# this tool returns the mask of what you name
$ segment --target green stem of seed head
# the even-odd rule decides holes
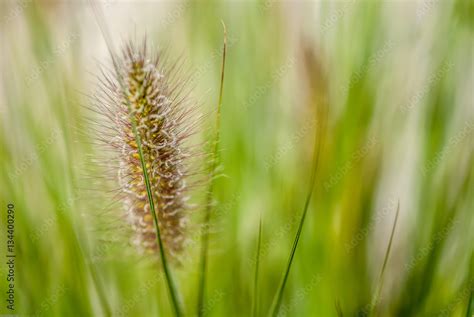
[[[208,193],[207,192],[206,204],[205,217],[203,225],[204,230],[202,235],[200,259],[200,274],[198,287],[197,308],[197,315],[202,316],[204,312],[204,308],[203,306],[205,294],[205,284],[207,272],[207,260],[209,237],[208,229],[211,218],[212,201],[214,186],[215,171],[219,160],[219,156],[218,149],[219,151],[220,128],[220,122],[222,103],[225,68],[227,41],[227,34],[226,27],[223,21],[222,22],[224,33],[222,57],[221,75],[219,96],[217,108],[216,123],[216,128],[214,144],[214,148],[212,154],[213,156],[211,160],[209,172],[211,177]]]
[[[162,240],[157,216],[155,208],[149,179],[146,166],[143,155],[141,140],[137,131],[135,118],[133,114],[132,107],[128,98],[125,98],[130,118],[132,131],[137,145],[140,162],[142,169],[149,203],[154,222],[156,233],[157,242],[159,247],[161,261],[166,279],[169,292],[175,316],[179,317],[182,316],[182,312],[176,288],[173,281],[166,257]],[[110,35],[105,23],[105,18],[102,11],[95,4],[92,0],[90,0],[91,5],[95,14],[98,23],[107,45],[108,50],[112,60],[113,64],[121,90],[126,96],[126,88],[116,60]]]
[[[312,196],[314,190],[319,162],[320,154],[324,137],[323,133],[325,132],[325,120],[327,119],[326,106],[323,104],[320,108],[321,110],[317,117],[321,119],[316,130],[315,141],[313,153],[313,163],[309,186],[302,214],[292,247],[285,271],[283,277],[276,294],[270,311],[270,316],[277,316],[283,297],[283,292],[287,282],[290,270],[294,257],[299,241],[309,206]],[[327,101],[321,101],[325,103]]]

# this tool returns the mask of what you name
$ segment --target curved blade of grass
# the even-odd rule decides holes
[[[312,196],[315,185],[317,172],[319,164],[320,153],[322,147],[323,137],[322,133],[324,132],[325,128],[325,117],[328,113],[324,113],[324,118],[318,125],[319,128],[316,131],[313,158],[312,160],[313,162],[311,175],[310,182],[303,210],[296,235],[293,244],[284,274],[276,295],[270,312],[270,316],[277,316],[279,308],[281,304],[283,293],[289,274],[290,270],[293,260],[299,241],[304,223]]]
[[[335,303],[335,307],[337,314],[338,317],[343,317],[343,315],[342,308],[341,308],[339,300],[336,300]]]
[[[216,131],[214,147],[212,155],[213,155],[210,165],[210,173],[211,177],[209,188],[207,195],[206,204],[205,217],[203,225],[204,229],[201,241],[200,266],[200,274],[198,287],[197,308],[197,316],[203,316],[203,305],[205,294],[205,286],[207,270],[207,260],[209,237],[208,229],[211,218],[213,190],[214,190],[214,176],[218,161],[218,153],[220,133],[220,120],[222,104],[223,90],[225,67],[227,40],[227,34],[226,27],[223,21],[221,21],[224,31],[221,74],[219,98],[217,107],[216,124]]]
[[[372,316],[372,314],[377,310],[375,309],[378,304],[380,293],[383,286],[384,279],[383,279],[387,263],[388,263],[389,256],[391,251],[392,244],[395,231],[398,220],[400,206],[400,202],[398,201],[396,213],[392,229],[388,246],[385,255],[384,260],[381,271],[378,281],[378,284],[376,290],[375,295],[370,306],[370,310],[368,316]]]
[[[466,317],[472,317],[472,308],[474,304],[473,299],[473,287],[471,284],[471,290],[470,295],[468,299],[466,313]]]
[[[177,292],[168,265],[161,236],[158,220],[154,204],[150,183],[146,166],[143,155],[141,140],[137,131],[135,118],[133,115],[132,107],[128,98],[125,98],[130,116],[132,131],[137,145],[140,162],[142,169],[151,213],[153,217],[158,245],[162,264],[175,316],[181,317],[182,313]],[[119,66],[115,58],[113,51],[113,47],[110,35],[107,27],[105,23],[105,18],[100,8],[95,5],[94,1],[90,0],[90,2],[97,20],[99,26],[106,42],[107,48],[111,57],[113,64],[121,90],[125,95],[126,88],[119,70]]]
[[[262,219],[260,216],[259,226],[259,230],[257,246],[256,257],[256,263],[254,279],[254,287],[253,296],[254,294],[253,303],[253,316],[256,317],[258,314],[258,304],[259,300],[258,291],[258,281],[259,271],[260,251],[261,247],[262,229]]]
[[[468,275],[468,280],[467,287],[468,287],[470,291],[470,295],[467,302],[466,313],[466,317],[470,317],[474,316],[473,307],[474,309],[474,278],[472,274],[472,271],[474,267],[472,263],[474,263],[474,253],[471,257],[471,263],[470,269]]]

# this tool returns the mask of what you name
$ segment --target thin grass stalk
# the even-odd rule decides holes
[[[260,216],[259,226],[259,230],[257,246],[256,257],[256,262],[254,279],[253,302],[253,316],[256,317],[258,314],[258,302],[259,304],[258,287],[259,268],[260,256],[261,243],[262,235],[262,219]]]
[[[285,271],[282,279],[274,299],[270,312],[270,316],[277,316],[282,300],[284,289],[286,285],[291,267],[301,234],[305,220],[316,182],[316,177],[319,164],[320,154],[324,137],[322,134],[325,129],[325,118],[318,124],[318,128],[316,130],[315,140],[312,163],[312,169],[308,191],[306,197],[304,206],[297,232],[295,236],[294,240]],[[323,116],[327,116],[326,112]],[[319,111],[323,113],[323,110]]]
[[[473,286],[471,284],[471,290],[470,295],[468,299],[466,311],[466,317],[472,317],[473,298],[473,289],[472,291]]]
[[[384,282],[384,277],[386,266],[388,262],[389,257],[391,250],[394,235],[398,220],[400,205],[398,201],[396,213],[393,225],[388,246],[385,255],[384,260],[378,281],[376,291],[373,299],[370,306],[370,310],[368,316],[373,316],[371,315],[375,314],[379,299],[381,290],[382,290]]]
[[[203,306],[205,294],[205,286],[207,271],[207,261],[209,238],[208,228],[211,220],[212,206],[212,198],[213,198],[215,171],[218,164],[219,158],[218,152],[219,148],[220,132],[220,121],[222,104],[225,67],[227,40],[227,34],[226,27],[223,21],[221,21],[223,26],[224,32],[221,73],[219,97],[217,107],[215,140],[214,141],[214,147],[209,170],[211,177],[208,193],[207,192],[205,217],[203,225],[204,230],[201,241],[200,264],[200,272],[198,288],[197,307],[197,316],[203,316]]]
[[[147,193],[148,201],[153,218],[156,232],[157,242],[159,247],[161,260],[174,312],[177,317],[182,316],[182,312],[178,297],[176,288],[169,269],[168,264],[164,250],[164,248],[154,204],[150,183],[146,166],[143,155],[141,140],[136,127],[135,117],[133,116],[132,107],[128,98],[125,98],[130,116],[131,127],[137,146],[141,166]],[[121,90],[125,95],[126,91],[124,82],[114,55],[112,41],[106,25],[105,24],[105,18],[102,11],[91,0],[91,4],[99,26],[106,42],[107,47],[112,60],[113,64]]]

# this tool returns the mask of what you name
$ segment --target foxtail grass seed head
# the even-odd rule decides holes
[[[191,209],[188,200],[189,178],[192,174],[190,161],[194,154],[186,140],[195,132],[196,123],[195,108],[184,94],[183,82],[178,79],[176,65],[168,68],[161,55],[151,57],[145,43],[138,48],[133,44],[128,44],[120,56],[116,58],[119,74],[108,74],[104,72],[99,99],[105,101],[102,107],[116,137],[106,139],[118,155],[118,181],[126,212],[126,217],[135,235],[131,241],[143,251],[154,253],[158,250],[155,226],[149,203],[136,139],[133,132],[131,119],[134,118],[137,133],[141,142],[143,157],[150,183],[161,235],[165,251],[175,259],[184,246],[187,217],[187,212]]]

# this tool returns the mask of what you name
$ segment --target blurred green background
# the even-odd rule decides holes
[[[220,19],[227,24],[228,50],[221,125],[221,177],[216,181],[205,311],[206,316],[250,316],[259,218],[263,217],[263,230],[259,283],[259,315],[266,316],[281,278],[297,227],[309,182],[315,131],[323,118],[314,119],[318,103],[328,105],[327,126],[316,187],[285,292],[279,316],[336,316],[338,305],[345,316],[366,316],[376,288],[399,200],[400,212],[376,316],[468,316],[474,285],[474,205],[473,2],[468,0],[442,1],[232,1],[228,2],[132,1],[110,0],[101,2],[116,47],[127,40],[147,37],[153,47],[166,48],[172,58],[182,57],[192,76],[193,96],[208,116],[202,138],[212,132],[219,85],[223,33]],[[0,244],[2,263],[6,252],[6,215],[8,202],[15,205],[16,314],[40,316],[106,316],[108,305],[113,316],[168,316],[172,313],[157,257],[138,254],[130,245],[126,225],[122,223],[123,207],[111,194],[116,180],[101,178],[100,148],[95,147],[92,128],[86,119],[91,113],[87,96],[95,93],[99,65],[110,65],[104,41],[87,1],[20,1],[2,0],[0,8],[0,120],[0,200],[2,210]],[[195,314],[200,229],[190,233],[190,244],[181,265],[172,268],[187,315]],[[7,265],[1,264],[1,294],[5,294]],[[194,201],[202,204],[205,188],[196,190]],[[203,216],[198,211],[191,219],[197,229]],[[9,314],[3,295],[0,313]]]

